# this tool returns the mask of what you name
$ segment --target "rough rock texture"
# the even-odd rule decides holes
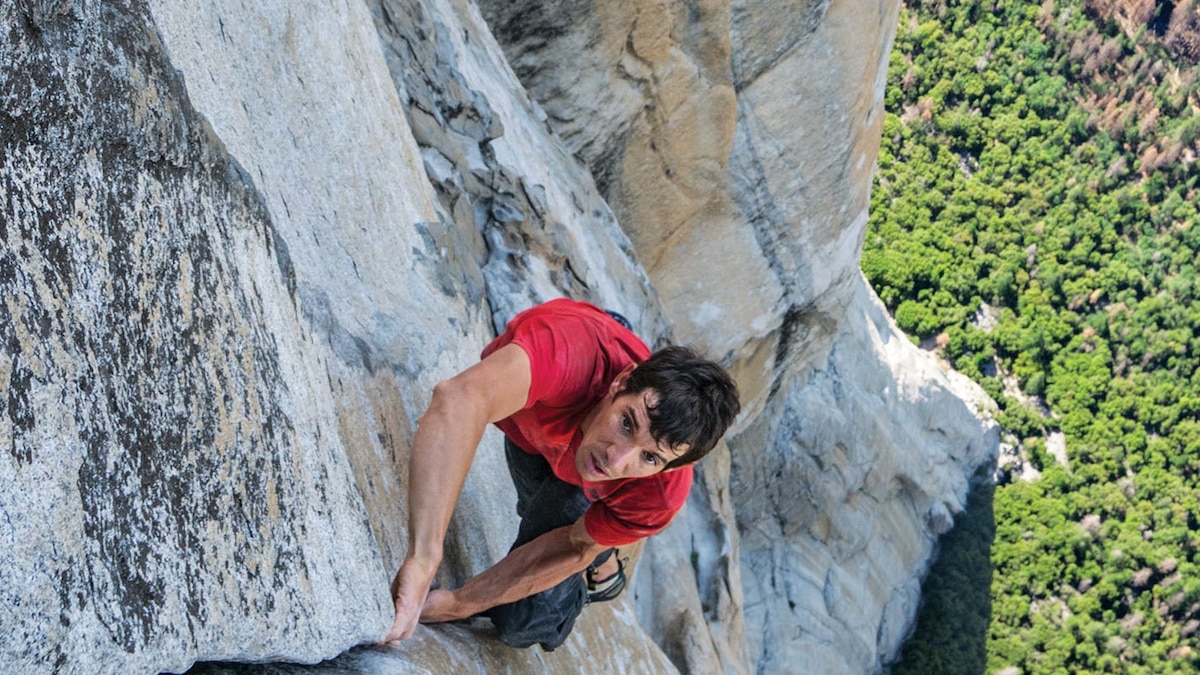
[[[317,663],[382,636],[391,620],[387,584],[403,553],[408,444],[434,382],[466,366],[509,315],[560,294],[620,309],[651,344],[674,339],[698,344],[731,364],[748,399],[736,433],[705,464],[686,512],[644,552],[631,595],[587,611],[572,639],[554,654],[506,649],[491,638],[487,621],[424,628],[400,649],[358,647],[314,672],[593,672],[748,671],[870,672],[893,653],[911,616],[932,542],[962,506],[967,480],[995,443],[873,302],[856,270],[896,3],[557,2],[472,4],[466,0],[279,1],[16,0],[0,10],[0,513],[0,660],[5,670],[66,673],[179,671],[198,661]],[[488,432],[452,524],[441,583],[456,584],[503,554],[515,529],[513,498],[495,432]]]
[[[899,333],[864,284],[859,286],[827,362],[813,371],[805,384],[770,402],[772,408],[737,438],[739,447],[752,442],[762,450],[735,455],[731,486],[741,539],[742,577],[745,589],[745,632],[752,660],[764,671],[875,673],[883,663],[895,657],[917,608],[919,585],[937,536],[949,530],[965,503],[968,477],[995,456],[999,429],[980,435],[975,409],[962,400],[978,388],[960,376],[949,381],[931,359]]]
[[[390,622],[387,585],[403,551],[405,465],[413,426],[435,381],[473,362],[498,322],[531,303],[563,293],[625,308],[646,335],[664,332],[649,285],[586,172],[555,146],[514,83],[491,82],[515,111],[502,147],[471,137],[460,152],[484,156],[478,166],[461,165],[492,188],[465,199],[466,227],[449,220],[425,171],[430,159],[411,134],[400,74],[389,70],[368,6],[163,2],[122,4],[6,5],[3,80],[3,296],[2,425],[4,514],[0,560],[6,611],[0,652],[17,669],[105,672],[184,670],[194,659],[316,662],[384,634]],[[461,579],[503,554],[514,532],[511,489],[492,433],[468,485],[452,537],[445,583]],[[630,607],[597,610],[595,624],[552,657],[487,647],[478,670],[539,668],[567,672],[598,644],[619,642],[614,669],[658,672],[669,665],[638,628]],[[409,42],[436,50],[444,68],[504,70],[485,45],[466,65],[454,62],[470,7],[444,7],[443,23],[404,21]],[[455,630],[429,630],[392,655],[398,665],[438,670],[473,653],[474,636]],[[463,87],[438,101],[448,109],[477,94]],[[427,79],[446,82],[431,63]]]
[[[678,337],[759,367],[745,371],[741,384],[758,403],[790,366],[814,365],[824,358],[855,284],[871,174],[879,144],[885,69],[895,26],[898,2],[674,2],[634,0],[624,3],[482,0],[481,7],[527,89],[542,104],[559,135],[592,169],[662,297]],[[777,352],[787,355],[787,364],[761,366]]]
[[[6,310],[0,323],[2,403],[0,435],[3,507],[0,560],[5,613],[0,650],[14,671],[130,672],[185,668],[200,653],[285,654],[308,660],[353,645],[356,624],[377,623],[387,604],[386,593],[360,593],[387,574],[377,554],[365,556],[352,569],[340,565],[343,552],[376,549],[338,432],[330,388],[318,360],[358,359],[350,336],[314,335],[299,303],[302,279],[253,179],[229,155],[188,101],[180,78],[167,62],[145,5],[21,3],[0,8],[5,31],[2,92],[4,126],[0,289]]]

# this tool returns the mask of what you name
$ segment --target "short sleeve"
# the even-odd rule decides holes
[[[686,501],[692,480],[692,468],[689,466],[668,474],[661,474],[645,479],[636,479],[609,497],[593,503],[584,514],[584,525],[590,537],[600,545],[609,547],[626,545],[658,533],[668,525]]]

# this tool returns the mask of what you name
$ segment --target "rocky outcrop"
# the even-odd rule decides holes
[[[731,365],[750,401],[734,435],[705,465],[688,509],[642,556],[632,593],[613,605],[590,608],[572,639],[554,654],[508,650],[490,639],[487,621],[424,628],[400,649],[358,647],[324,669],[423,671],[661,672],[792,668],[826,672],[869,672],[893,654],[913,613],[918,581],[934,542],[962,505],[968,478],[995,444],[937,371],[891,325],[856,271],[896,4],[796,3],[793,7],[711,2],[554,3],[546,6],[448,0],[328,3],[20,0],[0,7],[0,164],[0,346],[0,537],[1,659],[18,671],[179,672],[197,660],[314,663],[380,638],[391,621],[387,584],[403,553],[408,443],[434,382],[468,365],[506,317],[536,302],[563,294],[621,309],[650,342],[696,342]],[[452,525],[441,583],[456,584],[503,554],[513,534],[512,497],[495,432],[488,432]]]
[[[952,528],[953,516],[964,508],[968,478],[995,458],[999,429],[980,434],[974,403],[987,398],[963,376],[947,377],[931,359],[896,331],[882,305],[860,284],[826,363],[814,369],[805,385],[791,389],[737,439],[739,448],[755,444],[761,451],[735,454],[731,485],[741,539],[742,578],[745,589],[745,630],[752,660],[766,671],[869,673],[895,658],[916,612],[920,586],[936,537]]]

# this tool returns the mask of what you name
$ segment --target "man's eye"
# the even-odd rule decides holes
[[[644,452],[644,459],[648,464],[655,465],[659,464],[659,459],[657,455],[649,452]]]
[[[632,422],[628,416],[623,416],[621,421],[622,427],[625,431],[632,431]]]

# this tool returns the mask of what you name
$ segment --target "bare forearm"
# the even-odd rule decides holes
[[[393,580],[391,588],[395,609],[393,624],[384,640],[389,644],[411,637],[424,607],[428,604],[430,585],[442,557],[443,541],[456,503],[486,425],[511,415],[524,405],[530,388],[530,368],[528,358],[521,347],[509,344],[494,352],[479,363],[435,387],[429,408],[419,421],[410,457],[408,486],[409,522],[409,547],[405,558]]]
[[[573,526],[566,526],[552,531],[514,550],[492,567],[471,579],[462,587],[452,592],[454,601],[446,616],[422,618],[426,620],[444,621],[468,617],[498,605],[516,601],[553,587],[573,575],[581,573],[602,549],[589,542],[583,543],[572,536]]]
[[[477,430],[473,425],[454,424],[447,414],[450,410],[444,388],[435,389],[434,400],[420,422],[410,458],[409,493],[409,546],[407,556],[392,581],[391,592],[395,607],[394,623],[385,638],[386,642],[393,643],[411,636],[427,599],[428,591],[442,557],[442,544],[449,520],[474,455],[475,447],[482,433],[482,423]]]

